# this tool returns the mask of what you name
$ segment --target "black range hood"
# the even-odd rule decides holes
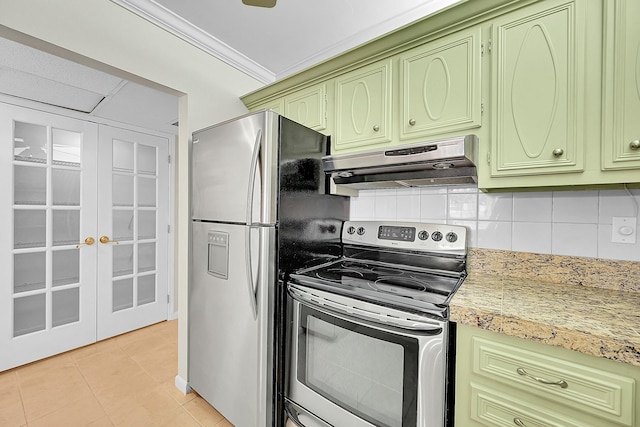
[[[407,187],[419,187],[433,185],[477,183],[477,168],[478,139],[474,134],[413,144],[324,157],[322,160],[325,173],[329,175],[335,184],[356,190]]]

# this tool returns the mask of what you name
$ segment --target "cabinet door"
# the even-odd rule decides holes
[[[359,147],[382,144],[390,141],[392,133],[391,112],[391,92],[392,64],[390,59],[348,73],[336,79],[336,124],[334,146],[336,150],[342,150]]]
[[[288,118],[312,129],[320,131],[326,129],[326,84],[319,85],[304,89],[292,95],[285,97],[284,103],[285,105],[285,111],[284,115]]]
[[[481,126],[481,74],[480,70],[481,42],[481,30],[478,28],[458,33],[454,36],[443,38],[411,50],[400,56],[402,86],[402,125],[400,129],[400,139],[423,137],[440,133],[467,129]]]
[[[531,175],[583,171],[584,87],[584,53],[585,27],[584,6],[581,1],[544,1],[524,8],[494,20],[492,29],[493,51],[492,56],[492,148],[491,157],[492,175]]]
[[[636,0],[613,0],[605,3],[605,17],[604,66],[603,70],[604,92],[602,152],[603,169],[623,169],[640,167],[640,108],[640,28],[636,22],[640,14],[640,3]]]
[[[283,114],[284,110],[284,98],[281,98],[268,102],[260,104],[251,109],[251,111],[256,111],[265,109],[269,109],[274,111],[278,113],[279,114]]]

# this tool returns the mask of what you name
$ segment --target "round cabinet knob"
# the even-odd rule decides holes
[[[446,236],[446,240],[451,243],[452,243],[456,242],[458,238],[457,234],[453,232],[448,232]]]
[[[564,150],[560,148],[557,148],[553,150],[553,156],[557,158],[563,155],[564,154]]]
[[[431,238],[435,241],[437,242],[442,240],[443,236],[441,232],[437,231],[433,233],[432,232]]]
[[[632,150],[639,150],[640,148],[640,140],[634,140],[629,143],[629,148]]]
[[[416,123],[415,119],[411,118],[413,119],[409,119],[409,122],[408,122],[410,126],[414,126]]]
[[[418,238],[421,240],[427,240],[429,236],[428,232],[427,232],[423,230],[418,233]]]
[[[351,235],[353,235],[356,231],[355,227],[351,226],[347,229],[347,233]]]
[[[373,131],[376,132],[377,132],[381,129],[380,128],[378,125],[374,125],[373,127]]]
[[[359,227],[357,230],[357,234],[360,235],[364,235],[365,233],[365,228],[363,227]]]

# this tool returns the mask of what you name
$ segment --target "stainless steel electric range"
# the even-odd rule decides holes
[[[303,427],[334,426],[428,427],[452,425],[453,367],[453,325],[449,323],[449,302],[466,277],[467,229],[461,226],[404,222],[346,221],[342,232],[343,256],[330,262],[291,274],[288,284],[289,330],[288,349],[289,357],[285,392],[288,423]]]

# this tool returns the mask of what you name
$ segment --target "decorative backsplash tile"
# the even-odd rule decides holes
[[[612,243],[612,218],[618,216],[639,218],[638,205],[640,201],[640,189],[624,190],[598,190],[482,193],[473,185],[453,185],[418,188],[361,191],[359,196],[351,198],[351,220],[405,220],[466,225],[470,231],[470,247],[548,254],[632,261],[640,261],[640,238],[633,244]]]

